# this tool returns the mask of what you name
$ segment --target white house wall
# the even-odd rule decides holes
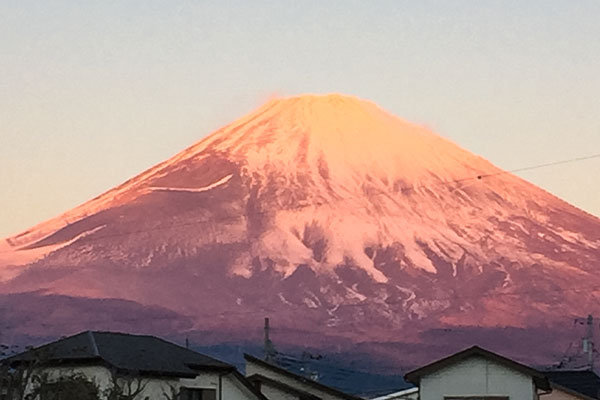
[[[221,399],[219,399],[219,374],[212,372],[203,372],[194,379],[178,378],[161,379],[157,378],[144,378],[143,382],[145,385],[144,390],[135,398],[141,400],[147,398],[150,400],[166,400],[165,394],[171,394],[170,386],[172,386],[179,390],[180,387],[214,389],[217,391],[217,400],[256,400],[256,396],[252,393],[232,374],[221,375]],[[50,380],[56,380],[61,377],[66,377],[76,375],[84,375],[87,379],[96,383],[99,388],[101,393],[111,386],[111,375],[107,368],[99,366],[75,366],[73,367],[57,367],[44,370]]]
[[[443,400],[445,396],[508,396],[510,400],[533,400],[537,398],[531,377],[480,357],[472,357],[422,377],[420,383],[420,400]]]

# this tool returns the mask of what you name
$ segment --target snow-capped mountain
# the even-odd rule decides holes
[[[194,329],[239,332],[258,325],[267,314],[282,328],[347,338],[352,341],[418,341],[418,334],[429,327],[468,326],[536,327],[557,322],[561,318],[599,310],[600,220],[574,207],[426,129],[392,116],[371,102],[340,95],[304,96],[272,100],[256,111],[215,132],[180,153],[81,206],[5,240],[0,246],[0,293],[36,291],[46,294],[121,299],[152,307],[159,306],[191,318]]]

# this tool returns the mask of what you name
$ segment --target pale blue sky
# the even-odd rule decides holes
[[[83,202],[183,149],[217,128],[251,110],[275,94],[342,92],[372,100],[398,116],[423,124],[507,170],[600,152],[600,0],[566,0],[338,1],[200,1],[54,1],[0,0],[0,236],[16,233]],[[595,215],[600,215],[600,158],[577,163],[524,172],[519,175]]]

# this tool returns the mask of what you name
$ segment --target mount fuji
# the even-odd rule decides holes
[[[532,343],[543,347],[547,357],[556,343],[540,337],[562,337],[562,321],[600,310],[600,220],[424,128],[395,117],[373,103],[345,95],[306,95],[274,100],[208,136],[173,157],[72,210],[4,240],[0,245],[0,310],[4,310],[11,332],[30,336],[72,333],[85,325],[91,329],[116,327],[132,331],[155,330],[170,333],[213,332],[212,341],[259,337],[263,316],[270,316],[282,340],[296,345],[327,346],[346,342],[347,346],[371,346],[367,351],[385,353],[378,345],[404,343],[396,358],[410,359],[405,355],[428,340],[441,345],[468,340],[448,332],[477,332],[482,341],[499,337],[480,333],[501,331],[513,338],[513,353]],[[23,323],[24,315],[37,322]]]

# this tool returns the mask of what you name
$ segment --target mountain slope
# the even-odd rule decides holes
[[[60,295],[124,299],[151,306],[160,305],[192,318],[197,328],[223,330],[235,335],[258,323],[267,313],[289,332],[304,330],[363,340],[394,341],[400,329],[404,340],[418,340],[419,333],[430,327],[466,325],[529,327],[597,309],[600,255],[600,221],[427,130],[394,117],[372,103],[345,95],[293,97],[271,101],[256,111],[219,130],[175,156],[85,204],[4,241],[1,249],[6,265],[0,269],[0,292],[9,293],[39,290]]]

